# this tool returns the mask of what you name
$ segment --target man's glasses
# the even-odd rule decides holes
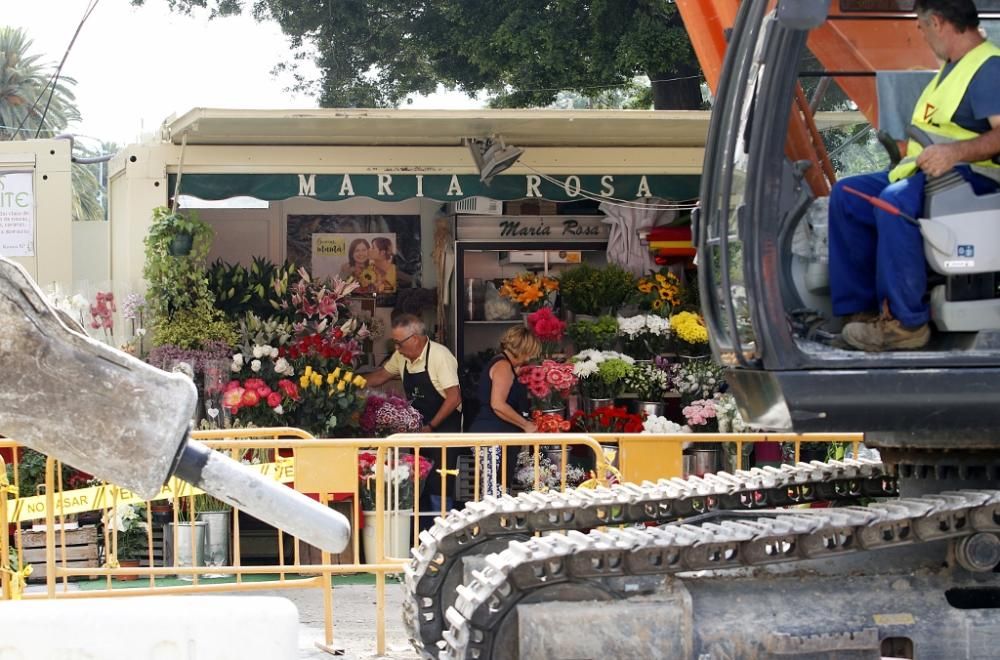
[[[415,336],[415,333],[408,336],[401,340],[391,339],[396,348],[400,347],[410,339]]]

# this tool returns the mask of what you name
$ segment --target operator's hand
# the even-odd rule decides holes
[[[426,424],[420,428],[419,431],[421,433],[434,433],[434,429],[428,424]]]
[[[935,177],[943,175],[952,169],[961,161],[960,148],[956,142],[947,144],[941,144],[931,145],[924,149],[917,157],[916,163],[928,176]]]
[[[537,425],[533,422],[527,422],[526,426],[522,429],[526,433],[537,433]]]

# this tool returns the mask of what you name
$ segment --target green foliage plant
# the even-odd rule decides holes
[[[563,306],[570,311],[576,314],[598,316],[603,306],[600,296],[600,288],[601,275],[600,270],[584,263],[565,270],[559,277],[560,294]]]
[[[208,286],[208,279],[204,266],[211,244],[213,233],[210,227],[193,212],[181,213],[166,207],[159,207],[153,210],[153,221],[145,239],[144,276],[147,282],[146,302],[154,317],[153,345],[173,344],[186,348],[199,348],[203,341],[216,340],[235,342],[235,330],[225,322],[222,312],[216,309],[214,297]],[[172,241],[180,234],[190,234],[193,239],[190,254],[177,256],[170,253]]]
[[[610,264],[599,271],[599,275],[597,279],[597,293],[602,309],[613,312],[619,309],[633,298],[636,287],[636,279],[632,273],[615,264]]]
[[[589,348],[600,350],[613,350],[618,340],[618,323],[614,316],[605,315],[599,317],[594,321],[582,320],[569,324],[567,332],[577,351]]]

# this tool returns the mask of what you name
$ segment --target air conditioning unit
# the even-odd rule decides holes
[[[502,201],[482,196],[473,196],[449,204],[450,214],[477,215],[503,215],[503,205]]]

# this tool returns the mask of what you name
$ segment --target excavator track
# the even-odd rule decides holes
[[[437,520],[431,529],[420,533],[420,543],[404,573],[408,594],[404,601],[404,618],[412,643],[426,658],[436,658],[447,626],[443,614],[463,580],[462,556],[502,551],[510,541],[527,540],[537,532],[587,530],[605,526],[639,524],[663,524],[720,510],[753,511],[820,501],[834,501],[864,497],[894,497],[898,492],[896,480],[879,461],[847,460],[760,468],[688,478],[593,489],[579,489],[563,492],[528,492],[515,497],[487,498]]]
[[[517,640],[503,623],[521,601],[536,602],[547,599],[536,592],[563,587],[550,600],[567,593],[567,585],[606,594],[609,599],[627,597],[644,578],[694,571],[754,567],[969,536],[981,532],[1000,532],[1000,491],[967,490],[876,503],[870,506],[771,512],[754,520],[737,520],[699,525],[679,524],[653,528],[617,528],[585,534],[575,531],[512,543],[506,550],[486,557],[484,570],[474,571],[471,582],[458,588],[457,603],[446,613],[451,628],[444,633],[445,647],[439,657],[444,660],[493,658],[501,648],[509,656]]]

